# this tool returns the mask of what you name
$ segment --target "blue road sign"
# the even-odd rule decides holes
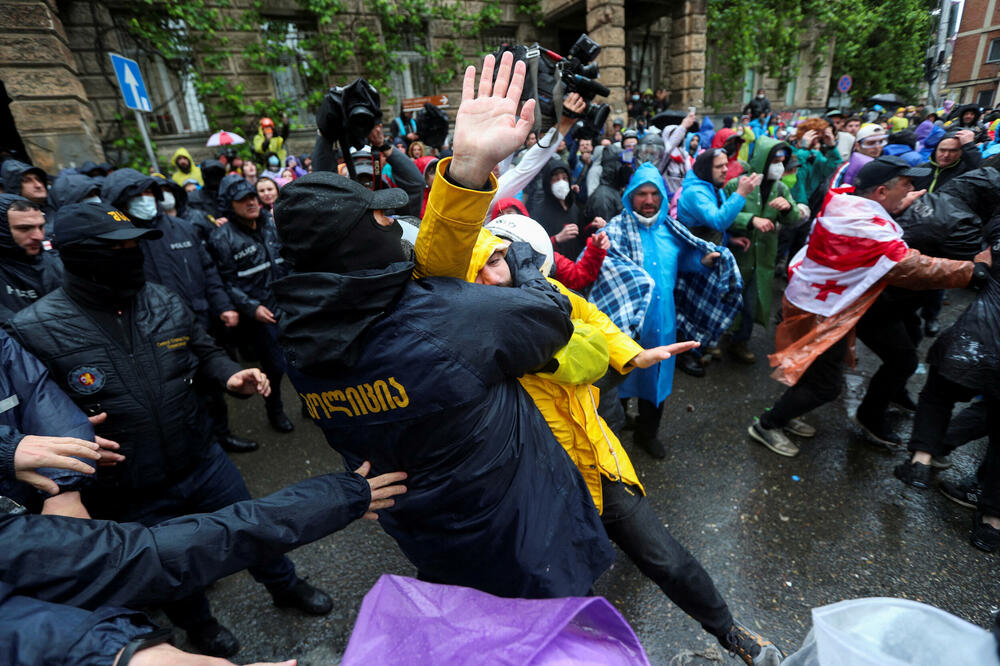
[[[847,75],[843,75],[838,81],[837,88],[840,93],[844,94],[848,93],[852,86],[853,81],[851,76]]]
[[[151,111],[151,103],[137,62],[116,54],[110,54],[110,56],[123,97],[125,104],[128,108],[146,112]]]

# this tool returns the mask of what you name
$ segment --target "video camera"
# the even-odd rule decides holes
[[[350,148],[360,149],[366,144],[368,136],[382,118],[380,96],[376,88],[362,78],[358,78],[348,85],[333,87],[326,94],[316,115],[317,127],[324,138],[333,143],[339,143],[341,152],[346,158],[350,156]],[[356,175],[352,159],[345,159],[350,176],[353,180]]]
[[[596,80],[599,74],[598,65],[593,61],[603,48],[586,34],[582,34],[573,45],[566,57],[536,44],[530,46],[518,45],[502,45],[496,54],[497,61],[505,51],[512,51],[516,60],[524,60],[527,66],[526,80],[522,93],[522,101],[533,98],[539,101],[535,112],[548,120],[550,124],[555,124],[562,113],[580,119],[576,127],[577,138],[596,138],[603,129],[610,111],[608,104],[593,104],[595,96],[607,97],[610,93],[609,89]],[[588,104],[586,110],[579,115],[563,109],[562,102],[564,95],[577,92]],[[536,120],[536,126],[543,125]]]

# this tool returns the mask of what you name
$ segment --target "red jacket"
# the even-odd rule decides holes
[[[596,247],[593,242],[593,235],[587,241],[586,249],[579,261],[574,262],[558,252],[554,252],[555,266],[555,278],[567,287],[575,291],[579,291],[589,286],[597,279],[607,252],[603,249]]]

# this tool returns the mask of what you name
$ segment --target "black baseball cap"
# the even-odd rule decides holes
[[[895,156],[881,156],[867,163],[860,169],[855,178],[854,184],[855,190],[865,190],[883,184],[896,177],[903,176],[914,178],[925,177],[931,175],[931,169],[924,167],[912,167],[902,158]]]
[[[122,241],[142,238],[149,239],[159,239],[164,235],[161,230],[136,227],[126,214],[104,203],[93,202],[66,205],[57,211],[54,226],[54,239],[57,246],[65,246],[93,240]]]
[[[407,206],[409,198],[404,190],[396,188],[370,190],[359,183],[338,174],[324,171],[307,174],[284,186],[274,206],[274,219],[283,248],[283,253],[296,260],[322,257],[347,236],[371,210],[391,210]]]

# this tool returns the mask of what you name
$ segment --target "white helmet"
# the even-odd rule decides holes
[[[549,236],[541,225],[531,218],[518,214],[506,214],[496,218],[486,224],[485,228],[498,237],[515,242],[526,242],[537,252],[545,256],[545,260],[540,269],[544,276],[549,276],[554,262],[554,252]]]

